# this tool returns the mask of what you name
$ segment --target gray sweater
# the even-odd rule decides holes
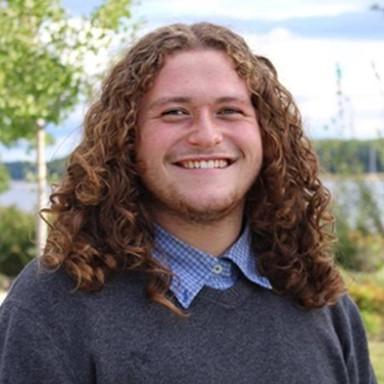
[[[17,384],[121,384],[185,384],[244,384],[336,384],[375,383],[368,356],[366,338],[357,309],[348,296],[342,297],[336,306],[315,310],[302,310],[289,300],[242,279],[233,287],[224,291],[204,288],[192,304],[189,318],[179,318],[163,307],[148,300],[144,290],[144,278],[136,274],[120,273],[98,293],[73,292],[74,282],[63,272],[38,272],[36,262],[31,262],[16,280],[0,311],[0,384]]]

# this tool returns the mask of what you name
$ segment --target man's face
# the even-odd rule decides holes
[[[255,113],[246,84],[238,75],[231,60],[223,53],[215,50],[200,50],[178,53],[167,58],[152,87],[141,102],[138,120],[140,135],[137,151],[142,181],[151,195],[151,209],[155,216],[164,218],[176,216],[184,220],[204,223],[219,220],[229,216],[242,214],[246,194],[259,172],[262,161],[262,146],[260,132]]]

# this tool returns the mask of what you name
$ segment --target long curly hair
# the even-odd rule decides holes
[[[100,290],[112,273],[119,271],[132,271],[145,275],[147,291],[151,300],[162,304],[179,315],[183,313],[168,294],[172,273],[151,256],[154,239],[153,221],[141,196],[143,192],[135,155],[136,142],[139,134],[137,123],[138,106],[143,96],[150,88],[168,56],[183,51],[214,49],[226,53],[233,61],[235,70],[247,84],[260,126],[263,146],[263,159],[261,171],[247,195],[245,214],[252,232],[254,248],[258,256],[258,265],[262,274],[269,278],[275,291],[291,297],[304,308],[316,308],[333,303],[344,290],[344,285],[332,258],[333,230],[333,218],[327,209],[330,198],[329,193],[318,178],[318,162],[310,143],[303,133],[301,117],[291,95],[279,82],[276,70],[268,59],[254,54],[241,37],[224,27],[206,23],[189,25],[177,24],[159,28],[140,39],[112,69],[103,84],[99,99],[91,106],[85,118],[83,138],[69,158],[64,178],[50,197],[50,208],[40,212],[49,221],[50,231],[41,263],[51,269],[62,267],[75,279],[77,288],[90,291]]]

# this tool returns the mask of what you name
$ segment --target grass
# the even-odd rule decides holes
[[[371,360],[376,376],[378,384],[384,384],[384,342],[382,330],[381,326],[380,339],[369,339],[369,347]],[[343,271],[344,277],[347,283],[353,281],[360,286],[368,283],[373,284],[377,287],[384,288],[384,267],[374,273],[363,273],[349,272]],[[372,315],[377,315],[383,318],[382,312],[381,313],[369,312]]]
[[[384,384],[384,341],[369,341],[369,347],[370,351],[371,359],[375,372],[377,379],[377,383],[380,384]]]

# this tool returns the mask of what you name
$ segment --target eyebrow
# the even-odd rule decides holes
[[[191,98],[185,97],[178,96],[174,97],[163,97],[158,99],[154,101],[149,105],[148,109],[152,109],[156,107],[158,107],[171,103],[187,103],[191,101]]]
[[[188,97],[178,96],[174,96],[176,97],[163,97],[156,100],[151,103],[148,108],[149,110],[154,109],[154,108],[163,106],[170,103],[179,103],[184,104],[192,102],[192,98]],[[224,96],[216,99],[214,103],[219,104],[229,102],[235,102],[243,104],[246,104],[250,102],[250,99],[242,97],[234,96]]]

